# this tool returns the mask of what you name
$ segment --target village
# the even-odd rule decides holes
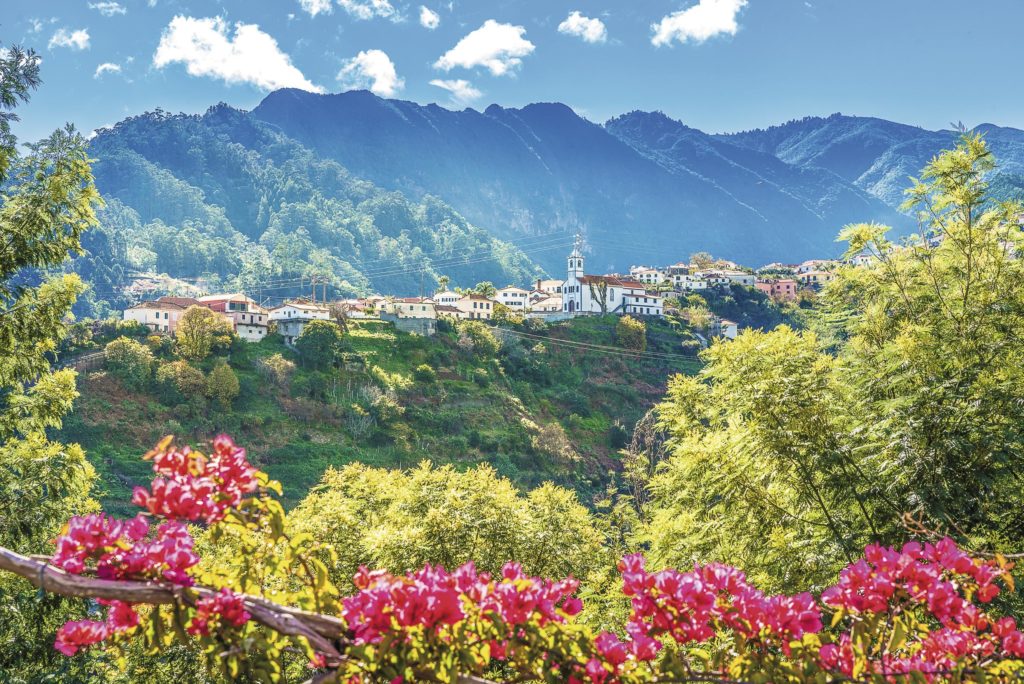
[[[771,263],[755,270],[702,253],[692,256],[690,262],[661,267],[632,266],[627,274],[585,274],[583,252],[579,238],[567,258],[566,279],[537,279],[529,289],[511,285],[497,289],[487,282],[472,290],[448,289],[448,278],[441,279],[441,289],[431,296],[401,297],[382,295],[328,301],[325,295],[318,303],[314,284],[310,298],[293,298],[273,307],[265,306],[245,293],[211,294],[195,297],[166,295],[139,303],[124,310],[123,320],[136,322],[159,334],[174,335],[180,317],[189,307],[200,306],[224,315],[239,339],[257,343],[273,331],[281,335],[287,345],[292,346],[308,323],[315,320],[376,319],[392,323],[397,330],[428,336],[435,334],[438,320],[481,320],[536,319],[553,322],[581,316],[608,315],[662,318],[671,307],[667,303],[689,294],[738,286],[755,289],[779,302],[796,301],[805,293],[813,293],[835,278],[835,270],[842,265],[864,266],[876,257],[865,252],[848,260],[816,259],[796,264]],[[738,333],[738,323],[714,316],[707,328],[712,338],[734,339]]]

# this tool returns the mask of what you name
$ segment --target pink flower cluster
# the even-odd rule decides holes
[[[353,631],[356,644],[377,643],[388,632],[419,626],[435,632],[447,625],[453,625],[466,618],[465,603],[475,604],[481,613],[496,615],[510,628],[536,619],[541,625],[551,621],[560,622],[582,609],[582,603],[572,595],[579,583],[572,579],[554,581],[525,576],[519,563],[506,563],[500,580],[493,580],[489,573],[478,571],[471,561],[450,574],[441,566],[424,568],[400,577],[381,571],[370,572],[365,567],[353,578],[359,592],[343,601],[343,615]],[[499,658],[506,644],[495,642],[492,650]]]
[[[193,582],[186,571],[200,561],[193,549],[193,540],[182,523],[170,520],[158,526],[154,538],[148,539],[150,525],[142,515],[123,521],[98,513],[85,516],[76,516],[69,521],[66,532],[56,540],[56,551],[51,560],[52,564],[72,574],[80,574],[86,569],[86,561],[94,562],[97,576],[103,579],[163,579],[176,584],[188,586]]]
[[[669,569],[654,573],[647,572],[643,555],[636,554],[624,557],[618,566],[622,575],[624,593],[631,597],[632,615],[626,629],[629,639],[623,643],[615,634],[604,632],[594,642],[600,658],[591,659],[585,668],[590,681],[600,684],[614,677],[630,658],[640,661],[653,661],[662,645],[657,637],[667,634],[680,644],[707,641],[727,628],[752,641],[756,640],[766,645],[774,644],[787,653],[791,641],[800,639],[805,633],[816,633],[822,629],[821,613],[813,597],[808,593],[791,596],[767,596],[748,583],[743,572],[722,564],[711,564],[685,572]]]
[[[188,633],[195,635],[210,636],[210,622],[219,621],[238,628],[243,625],[252,617],[245,608],[243,598],[225,587],[221,589],[219,593],[211,597],[201,599],[196,602],[196,611],[187,628]]]
[[[192,539],[184,522],[201,520],[212,523],[222,520],[229,509],[240,504],[245,495],[258,489],[257,470],[247,462],[245,452],[224,435],[214,439],[212,455],[208,458],[187,448],[174,449],[168,437],[146,456],[154,462],[155,477],[150,491],[140,487],[135,488],[133,501],[154,515],[166,518],[151,537],[150,524],[142,513],[129,520],[119,520],[101,513],[71,518],[64,534],[58,537],[52,563],[70,573],[81,574],[91,565],[101,579],[162,580],[183,586],[191,586],[193,582],[187,571],[199,562]],[[114,634],[128,630],[138,624],[138,617],[130,603],[111,601],[106,621],[102,622],[88,620],[66,623],[58,632],[55,648],[71,656],[80,648],[100,642]],[[200,600],[189,630],[196,634],[208,634],[211,618],[237,626],[250,619],[239,598],[225,590],[215,597]]]
[[[153,460],[153,469],[156,474],[149,491],[140,486],[134,489],[132,501],[153,514],[173,519],[194,521],[201,520],[212,523],[222,520],[229,509],[239,505],[243,497],[257,489],[256,469],[246,460],[246,452],[225,435],[220,435],[214,440],[212,453],[209,458],[186,447],[175,449],[166,441],[146,457]]]
[[[877,673],[940,673],[966,661],[975,661],[993,656],[1024,657],[1024,634],[1019,631],[1013,618],[992,619],[968,598],[968,593],[982,603],[988,603],[1001,592],[996,580],[1004,579],[1009,571],[995,561],[982,562],[963,551],[948,537],[935,544],[910,542],[900,550],[873,545],[866,547],[864,558],[844,569],[836,585],[825,590],[821,598],[825,605],[855,615],[909,614],[919,609],[941,626],[916,637],[912,647],[887,655],[870,665]],[[852,675],[856,659],[852,639],[848,633],[840,636],[838,643],[824,645],[818,654],[824,668]]]
[[[66,622],[58,631],[55,642],[55,649],[69,656],[75,655],[80,649],[99,643],[114,634],[132,629],[139,624],[139,617],[130,603],[115,600],[107,601],[101,600],[100,604],[109,606],[107,617],[103,622],[88,620]]]

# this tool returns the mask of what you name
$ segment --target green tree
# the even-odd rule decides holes
[[[151,378],[154,359],[153,354],[147,346],[126,337],[121,337],[108,343],[105,347],[105,354],[106,366],[110,372],[122,380],[126,386],[136,390],[145,388]]]
[[[219,338],[224,337],[230,338],[233,333],[231,324],[223,315],[201,306],[190,306],[179,319],[175,332],[175,337],[178,344],[179,352],[184,358],[197,361],[205,359],[212,351]]]
[[[356,464],[326,472],[321,483],[288,518],[297,533],[308,532],[321,541],[333,543],[339,556],[331,569],[332,579],[346,585],[361,563],[398,571],[418,568],[429,562],[452,568],[472,559],[482,571],[498,572],[507,560],[521,561],[529,572],[562,576],[569,574],[582,578],[603,564],[611,564],[603,550],[603,538],[593,517],[572,492],[548,483],[524,495],[486,464],[462,471],[448,465],[439,467],[424,463],[410,472],[387,470]]]
[[[240,394],[240,383],[235,373],[225,361],[219,360],[207,378],[207,394],[225,410],[230,410],[232,402]]]
[[[183,360],[179,360],[161,364],[156,371],[156,380],[166,394],[176,402],[205,394],[207,387],[206,379],[201,371]]]
[[[17,117],[14,110],[39,84],[39,57],[16,46],[0,54],[0,545],[25,553],[47,552],[47,544],[69,515],[95,509],[88,495],[96,474],[77,445],[65,445],[50,440],[46,431],[58,427],[77,395],[74,370],[53,370],[50,359],[64,333],[64,322],[83,286],[78,276],[71,274],[45,277],[39,285],[21,276],[27,272],[53,272],[80,249],[81,234],[96,224],[95,210],[101,203],[93,181],[84,139],[69,126],[20,153],[10,125]],[[0,578],[0,672],[15,680],[40,677],[56,663],[51,636],[62,621],[83,611],[81,602],[46,597],[38,600],[34,589],[26,582],[6,574]]]
[[[689,259],[689,263],[699,269],[709,268],[715,264],[716,260],[709,252],[701,251],[690,255]]]
[[[442,275],[437,278],[438,284],[438,292],[443,292],[447,290],[449,285],[451,281],[450,277],[446,275]]]
[[[1019,204],[990,202],[985,181],[995,164],[982,138],[969,135],[955,149],[935,157],[909,191],[907,209],[919,212],[922,232],[899,245],[885,239],[886,227],[858,223],[841,231],[852,255],[868,249],[878,257],[874,266],[841,268],[824,293],[823,336],[782,326],[769,333],[747,330],[729,344],[716,344],[702,354],[706,364],[697,378],[673,378],[667,399],[659,408],[661,422],[670,434],[670,457],[651,481],[651,519],[642,538],[663,563],[707,557],[741,564],[771,587],[825,582],[868,541],[897,542],[923,529],[958,537],[972,546],[1020,551],[1024,524],[1015,512],[1021,499],[1018,480],[1024,454],[1024,346],[1017,332],[1024,323],[1024,263],[1018,257],[1024,245],[1018,221],[1024,210]]]
[[[489,281],[484,281],[479,283],[473,288],[473,292],[489,299],[493,298],[496,295],[497,291],[496,287]]]
[[[642,352],[646,350],[647,341],[646,336],[646,323],[630,316],[622,316],[617,320],[615,330],[616,339],[621,346],[632,351]]]
[[[458,342],[459,346],[472,352],[481,358],[490,358],[497,354],[500,348],[500,344],[497,339],[484,323],[474,320],[465,320],[460,322],[458,326],[459,338]]]
[[[314,320],[305,325],[301,333],[295,341],[295,345],[304,366],[315,369],[324,369],[333,365],[340,351],[343,338],[341,331],[334,323],[322,320]]]

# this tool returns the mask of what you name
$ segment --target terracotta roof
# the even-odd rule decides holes
[[[185,308],[199,304],[199,300],[191,297],[173,296],[162,296],[156,301],[160,303],[164,303],[176,305],[182,308]]]
[[[232,293],[228,294],[215,294],[202,296],[198,298],[198,301],[203,302],[226,301],[238,300],[239,299],[247,301],[254,301],[242,293]]]
[[[308,302],[295,301],[287,302],[270,310],[275,310],[290,306],[294,308],[301,309],[319,311],[328,311],[327,307],[316,304],[312,304]]]
[[[435,305],[435,311],[442,313],[459,313],[459,309],[455,307],[448,305]]]
[[[153,301],[144,301],[127,308],[132,309],[163,309],[184,310],[186,307],[169,302]]]
[[[584,275],[579,278],[580,282],[587,285],[592,283],[596,284],[604,282],[609,286],[633,289],[645,289],[645,285],[637,281],[624,279],[612,276]]]

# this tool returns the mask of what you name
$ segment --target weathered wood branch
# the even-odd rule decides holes
[[[189,604],[196,599],[214,596],[218,591],[207,587],[188,587],[188,595],[177,586],[149,581],[108,580],[72,574],[43,562],[0,547],[0,568],[23,577],[37,587],[52,593],[83,598],[114,599],[128,602],[155,605],[173,604],[180,599]],[[314,649],[324,654],[329,662],[342,660],[342,656],[332,641],[342,638],[346,630],[343,621],[336,617],[311,613],[281,605],[256,596],[242,595],[245,607],[255,621],[285,635],[306,638]]]
[[[151,605],[166,605],[181,601],[191,604],[197,599],[214,596],[218,591],[207,587],[189,587],[187,592],[174,585],[148,581],[108,580],[72,574],[50,565],[46,560],[22,555],[0,546],[0,568],[23,577],[35,586],[51,593],[82,598],[109,599]],[[246,609],[254,621],[282,634],[305,638],[316,651],[323,653],[329,664],[336,664],[344,658],[333,642],[344,641],[346,630],[345,623],[338,617],[314,613],[278,604],[260,596],[242,595]],[[458,684],[495,684],[486,680],[462,675]],[[311,682],[330,681],[333,673],[329,671],[316,676]]]

